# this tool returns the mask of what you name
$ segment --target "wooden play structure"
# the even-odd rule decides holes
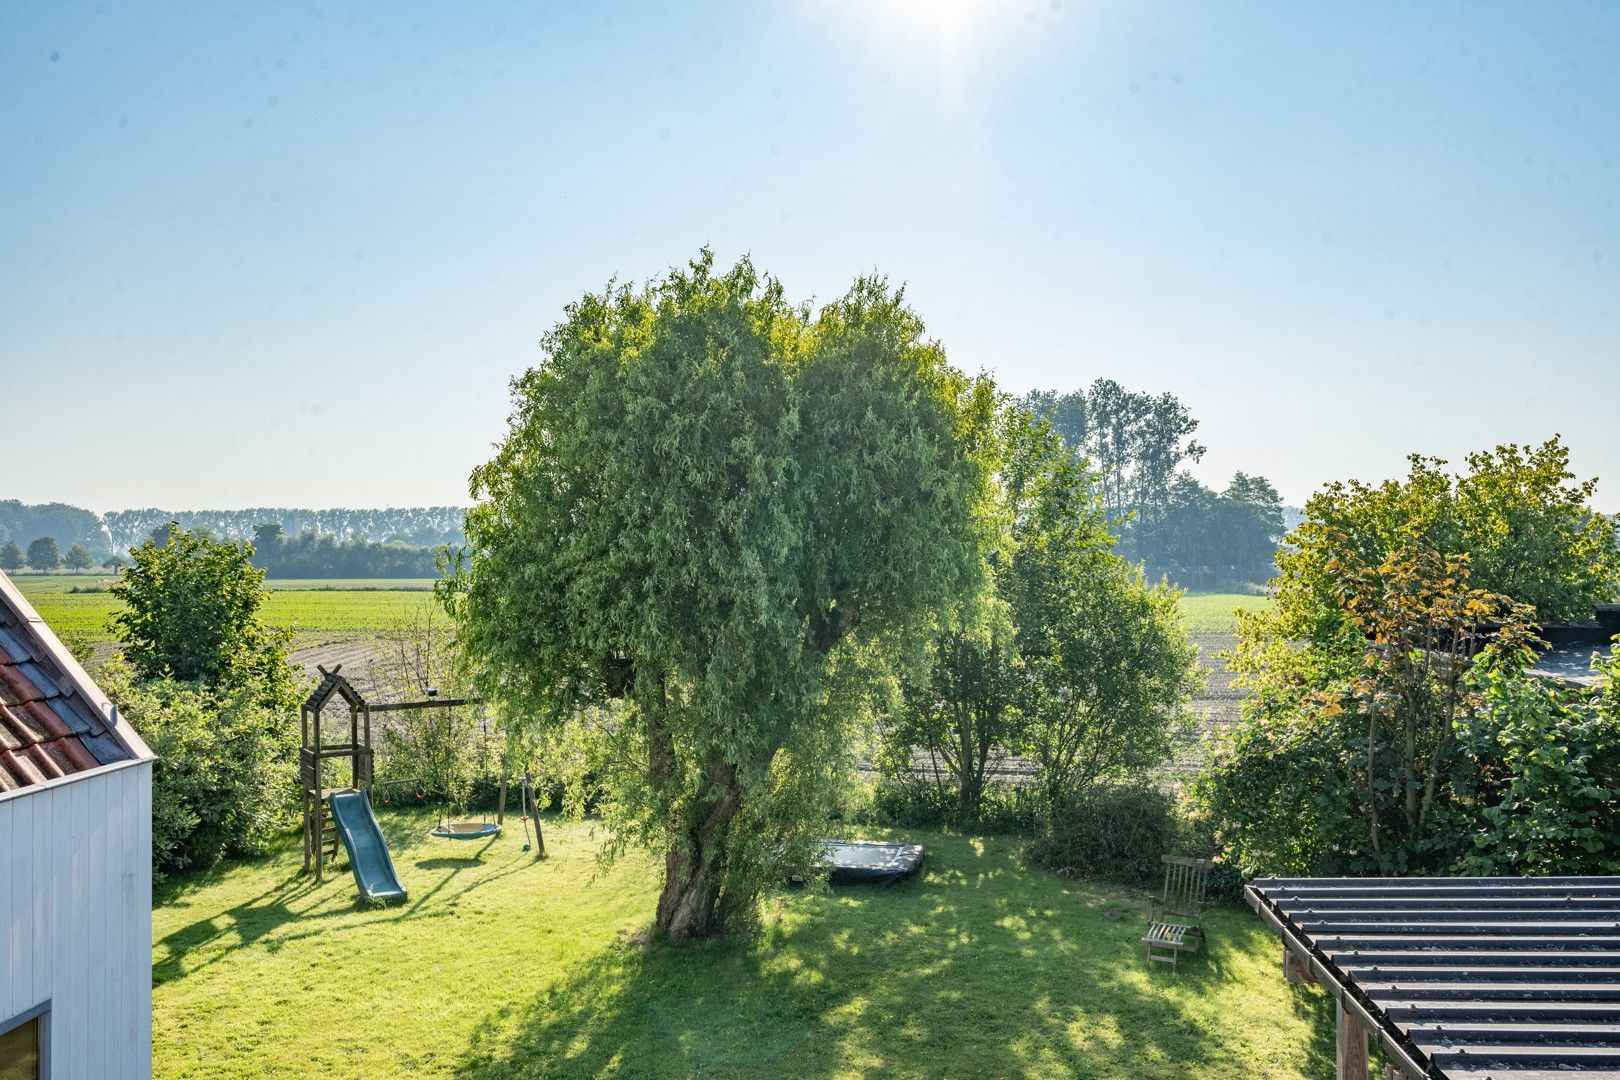
[[[340,840],[338,827],[326,808],[332,796],[341,792],[370,793],[373,773],[373,753],[371,745],[371,707],[341,673],[341,664],[330,670],[318,666],[322,679],[301,707],[300,785],[302,790],[304,872],[314,871],[318,881],[324,880],[324,863],[335,858]],[[348,741],[327,745],[323,739],[323,712],[336,696],[347,706],[349,717]],[[345,758],[348,763],[348,787],[328,787],[326,761]]]
[[[479,698],[441,698],[431,689],[423,700],[371,704],[341,673],[341,664],[329,670],[318,666],[322,679],[301,707],[300,785],[302,790],[304,870],[323,882],[325,865],[336,857],[340,843],[347,849],[351,866],[363,896],[378,900],[405,898],[371,805],[375,757],[372,745],[372,715],[435,709],[449,711],[458,707],[483,705]],[[502,774],[495,821],[440,821],[430,834],[436,838],[460,840],[491,839],[502,831],[509,778]],[[322,720],[335,700],[349,712],[345,741],[326,743]],[[533,812],[531,777],[526,772],[520,791],[527,849],[527,827]],[[546,853],[538,819],[534,821],[538,855]],[[336,761],[337,777],[331,777],[328,761]],[[332,783],[346,779],[346,787]]]

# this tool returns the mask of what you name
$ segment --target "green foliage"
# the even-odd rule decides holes
[[[1329,566],[1336,579],[1336,614],[1347,632],[1334,642],[1299,642],[1280,634],[1275,615],[1248,616],[1233,664],[1248,691],[1243,722],[1212,749],[1194,792],[1229,857],[1247,873],[1324,874],[1439,872],[1455,866],[1475,838],[1497,852],[1503,820],[1514,791],[1524,795],[1544,781],[1526,770],[1538,758],[1499,757],[1524,738],[1544,736],[1530,720],[1560,692],[1544,688],[1525,672],[1531,655],[1528,607],[1469,585],[1466,560],[1408,546],[1377,566],[1354,563],[1355,550],[1342,542]],[[1564,810],[1549,804],[1547,813],[1557,818]]]
[[[1373,567],[1404,546],[1415,545],[1449,555],[1468,554],[1473,585],[1531,606],[1539,620],[1589,619],[1594,604],[1608,602],[1620,593],[1620,523],[1589,508],[1596,480],[1576,481],[1568,466],[1568,450],[1556,437],[1532,449],[1511,444],[1467,457],[1468,471],[1451,475],[1442,460],[1412,455],[1408,478],[1372,486],[1357,481],[1329,484],[1307,503],[1307,520],[1290,537],[1292,547],[1279,556],[1276,599],[1284,627],[1292,636],[1319,640],[1343,630],[1333,601],[1334,577],[1329,565],[1340,557]]]
[[[138,678],[225,685],[252,682],[262,687],[275,701],[291,702],[292,675],[284,655],[289,634],[267,626],[260,620],[263,572],[251,566],[252,549],[246,544],[219,543],[171,524],[161,545],[150,542],[132,550],[133,563],[108,591],[125,606],[110,621]]]
[[[83,543],[93,551],[102,552],[108,548],[101,520],[92,512],[63,503],[25,504],[17,500],[0,500],[0,540],[12,538],[22,545],[33,539],[49,536],[64,544]]]
[[[14,572],[22,568],[25,564],[23,551],[14,539],[8,539],[0,548],[0,569],[9,572]]]
[[[1482,875],[1554,874],[1571,875],[1620,873],[1620,709],[1620,660],[1603,662],[1603,681],[1597,693],[1575,690],[1543,680],[1521,678],[1511,668],[1493,667],[1482,673],[1482,707],[1458,726],[1458,738],[1469,767],[1459,771],[1456,782],[1459,815],[1466,816],[1471,842],[1465,845],[1455,865],[1457,872]]]
[[[1178,814],[1175,798],[1162,787],[1145,784],[1099,784],[1071,796],[1050,810],[1028,850],[1031,861],[1050,870],[1081,877],[1104,877],[1140,885],[1150,884],[1163,876],[1162,855],[1189,853],[1189,832]]]
[[[904,679],[906,709],[886,730],[890,768],[909,769],[913,749],[923,749],[945,764],[958,797],[960,821],[974,820],[988,764],[996,754],[1026,754],[1038,762],[1042,789],[1051,801],[1105,778],[1136,773],[1167,761],[1188,717],[1187,706],[1197,679],[1196,655],[1176,614],[1178,594],[1167,588],[1152,588],[1117,554],[1091,477],[1045,423],[1014,407],[1001,412],[994,430],[995,516],[1000,536],[987,577],[993,592],[971,595],[940,622],[921,678]]]
[[[961,813],[958,793],[940,777],[932,778],[926,775],[905,774],[881,777],[871,788],[869,799],[843,815],[844,819],[860,824],[904,828],[961,828]],[[1008,783],[990,781],[981,788],[973,831],[980,834],[1032,834],[1042,819],[1044,803],[1037,792]]]
[[[63,558],[64,565],[69,569],[81,571],[89,569],[95,564],[94,557],[88,548],[79,543],[75,543],[68,551]]]
[[[281,709],[267,702],[267,688],[249,682],[221,689],[165,678],[138,680],[124,663],[116,659],[103,669],[99,683],[158,757],[153,771],[153,857],[156,876],[211,866],[224,856],[257,854],[272,837],[290,827],[296,817],[297,730]]]
[[[31,541],[27,549],[27,560],[30,567],[37,570],[45,571],[54,570],[61,565],[61,554],[55,537],[45,536]]]
[[[787,861],[808,859],[831,779],[849,744],[850,710],[836,688],[842,653],[907,629],[972,583],[984,545],[974,526],[987,483],[965,442],[974,409],[987,408],[991,394],[951,369],[897,292],[869,278],[818,312],[786,303],[780,285],[744,262],[718,272],[708,252],[641,290],[621,285],[578,300],[545,339],[546,362],[515,380],[512,427],[493,460],[474,473],[467,556],[442,588],[479,686],[513,714],[555,733],[570,725],[594,728],[582,744],[601,754],[602,812],[619,846],[648,841],[668,852],[658,923],[675,936],[706,933],[753,910],[759,890]]]
[[[1277,491],[1265,478],[1237,472],[1224,492],[1213,491],[1185,472],[1177,476],[1168,490],[1165,509],[1136,539],[1134,553],[1149,566],[1178,582],[1210,585],[1223,580],[1265,581],[1272,576],[1274,559],[1285,531],[1282,501]]]
[[[373,736],[378,752],[375,764],[376,781],[385,789],[385,797],[422,795],[440,798],[457,811],[466,810],[478,788],[493,788],[503,774],[521,773],[525,761],[508,770],[502,756],[506,748],[497,725],[482,705],[433,708],[392,714],[387,722],[373,726]],[[437,608],[429,606],[412,611],[395,622],[382,636],[381,649],[372,662],[371,673],[381,701],[421,700],[431,688],[444,700],[473,696],[458,660],[452,626]]]
[[[1593,604],[1613,597],[1620,574],[1616,523],[1587,509],[1593,482],[1573,482],[1566,448],[1555,438],[1533,449],[1509,445],[1469,457],[1467,473],[1450,475],[1441,461],[1413,456],[1408,478],[1379,485],[1333,484],[1314,497],[1273,582],[1271,608],[1241,616],[1232,665],[1247,691],[1243,722],[1213,749],[1195,790],[1201,812],[1244,872],[1303,874],[1431,872],[1449,867],[1595,865],[1610,855],[1606,818],[1583,811],[1607,783],[1605,724],[1525,674],[1532,620],[1590,616]]]
[[[1117,524],[1136,514],[1140,528],[1164,510],[1172,483],[1185,463],[1200,461],[1206,448],[1192,439],[1199,423],[1173,394],[1154,395],[1130,391],[1111,379],[1097,379],[1088,390],[1059,395],[1049,391],[1034,391],[1020,402],[1034,415],[1048,420],[1077,458],[1084,458],[1097,475],[1108,520]]]

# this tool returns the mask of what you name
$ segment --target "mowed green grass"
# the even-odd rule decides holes
[[[1236,631],[1237,611],[1261,611],[1269,605],[1268,597],[1239,593],[1189,593],[1182,597],[1179,608],[1184,622],[1190,632],[1196,634],[1230,634]]]
[[[551,1077],[1076,1077],[1191,1078],[1331,1076],[1332,1015],[1320,989],[1289,986],[1281,977],[1279,944],[1245,908],[1223,906],[1212,912],[1208,950],[1175,970],[1149,969],[1140,954],[1142,896],[1115,888],[1068,880],[1020,864],[1016,841],[912,832],[930,851],[923,875],[894,888],[775,892],[756,935],[696,944],[644,943],[659,884],[655,859],[637,855],[601,872],[591,823],[547,821],[548,860],[523,853],[516,823],[487,846],[429,839],[427,814],[382,811],[382,822],[410,900],[391,909],[362,908],[342,864],[319,886],[301,874],[297,846],[161,888],[154,916],[155,1054],[157,1077],[468,1077],[478,1080]]]
[[[294,580],[267,580],[268,595],[263,608],[264,617],[270,624],[291,629],[298,638],[364,636],[387,630],[420,607],[433,603],[431,579],[362,579]],[[120,605],[106,589],[113,579],[101,575],[14,575],[14,582],[56,632],[93,642],[114,640],[107,624]]]

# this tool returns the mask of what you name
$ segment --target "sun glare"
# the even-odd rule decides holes
[[[1018,8],[1001,0],[835,0],[811,5],[818,12],[836,12],[842,22],[857,27],[868,43],[887,52],[899,51],[916,57],[930,56],[939,63],[944,74],[954,74],[969,60],[975,49],[1003,27],[1018,20]]]

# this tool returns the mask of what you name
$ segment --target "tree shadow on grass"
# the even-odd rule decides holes
[[[1254,941],[1223,943],[1215,936],[1206,955],[1188,959],[1176,973],[1147,973],[1140,958],[1141,918],[1128,900],[1018,867],[1006,853],[990,854],[970,840],[943,842],[923,879],[888,890],[784,898],[780,915],[754,940],[612,946],[529,998],[492,1014],[474,1033],[455,1075],[482,1080],[575,1076],[827,1077],[853,1072],[937,1076],[1030,1075],[1178,1077],[1200,1070],[1209,1075],[1240,1075],[1245,1065],[1226,1037],[1227,1019],[1206,1000],[1231,978],[1228,968]]]
[[[490,865],[481,858],[491,845],[487,844],[468,858],[418,860],[414,866],[425,871],[450,870],[427,889],[413,889],[409,904],[386,906],[370,904],[356,892],[353,905],[316,908],[298,902],[317,900],[317,894],[333,887],[344,887],[352,872],[344,855],[326,864],[326,881],[318,884],[313,874],[296,869],[265,891],[224,911],[217,911],[168,933],[154,943],[153,985],[180,980],[253,947],[271,953],[314,936],[363,930],[384,922],[445,918],[451,913],[428,905],[448,889],[447,899],[459,897],[528,868],[527,860],[515,860],[511,866],[456,885],[463,871]],[[188,908],[190,894],[218,883],[241,868],[240,860],[168,882],[156,894],[157,907]],[[403,855],[423,844],[414,828],[389,829],[390,846]],[[358,911],[374,912],[376,916],[356,922],[332,924]],[[191,962],[198,950],[217,945],[217,953],[201,961]],[[308,929],[283,932],[290,923],[304,924]],[[279,854],[286,857],[289,844]]]

